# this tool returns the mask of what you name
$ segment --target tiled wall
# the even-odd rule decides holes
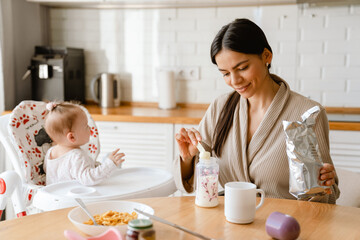
[[[200,73],[200,79],[185,79],[177,80],[176,97],[178,102],[199,103],[209,103],[217,96],[230,90],[225,84],[215,66],[211,63],[209,53],[210,45],[217,31],[224,25],[236,18],[249,18],[261,26],[267,36],[274,53],[272,71],[287,80],[292,89],[312,98],[327,106],[360,107],[360,5],[348,5],[328,7],[311,7],[300,5],[218,8],[181,8],[159,9],[50,9],[51,25],[51,45],[85,48],[87,98],[91,99],[88,88],[92,77],[99,72],[117,72],[121,77],[123,101],[135,101],[156,102],[158,97],[156,77],[157,69],[166,68],[196,67]]]

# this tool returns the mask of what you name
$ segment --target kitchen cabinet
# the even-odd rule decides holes
[[[71,4],[82,3],[102,3],[107,2],[104,0],[25,0],[28,2],[46,3],[67,3]]]
[[[227,1],[219,0],[184,0],[180,1],[176,0],[26,0],[29,2],[35,2],[40,3],[44,5],[58,7],[73,7],[96,8],[151,8],[174,7],[220,7],[243,6],[253,6],[268,5],[291,4],[296,4],[297,0],[225,0]]]
[[[184,0],[180,1],[176,0],[26,0],[29,2],[39,3],[47,6],[60,7],[92,8],[158,8],[181,7],[216,7],[251,6],[279,5],[294,4],[325,5],[335,5],[358,4],[358,0],[348,0],[344,1],[336,0],[223,0]]]
[[[123,167],[132,166],[140,166],[144,164],[151,167],[158,167],[166,169],[170,171],[172,167],[172,161],[179,153],[178,147],[174,137],[181,127],[190,128],[197,128],[198,124],[205,113],[207,106],[200,108],[189,107],[183,106],[173,110],[159,110],[156,105],[150,106],[131,106],[123,105],[118,108],[102,109],[97,106],[88,105],[87,108],[99,127],[101,145],[102,149],[100,157],[118,147],[127,154],[126,161]],[[360,172],[360,132],[359,123],[357,115],[350,118],[338,109],[328,109],[327,111],[338,114],[328,114],[330,122],[330,152],[336,168],[344,168],[353,171]],[[155,139],[153,137],[161,134],[162,138],[158,144],[154,144]],[[178,191],[173,195],[178,196],[189,195]],[[359,113],[359,109],[352,109],[350,113]],[[140,142],[145,138],[147,139],[143,148]],[[136,135],[137,140],[126,140],[129,138],[135,138]],[[149,147],[153,151],[149,153]],[[156,155],[155,159],[151,154]]]
[[[182,127],[189,128],[197,128],[198,125],[188,124],[173,124],[151,123],[114,122],[102,121],[96,121],[99,133],[99,137],[101,145],[101,150],[98,159],[103,159],[109,153],[119,147],[120,151],[126,154],[124,165],[124,167],[134,167],[145,166],[165,169],[171,171],[172,161],[179,153],[176,141],[174,136]]]
[[[104,121],[95,121],[98,128],[101,147],[100,153],[98,158],[100,161],[110,152],[119,147],[120,151],[126,154],[125,161],[123,164],[123,168],[132,167],[142,167],[159,168],[167,170],[171,172],[172,168],[172,162],[174,158],[178,153],[178,149],[174,137],[175,133],[179,131],[181,127],[191,128],[192,127],[197,127],[197,125],[185,124],[171,124],[149,123],[114,122]],[[173,194],[173,196],[185,196],[194,195],[194,193],[188,194],[178,191]]]
[[[360,172],[360,131],[343,131],[331,130],[329,135],[330,141],[330,153],[335,166],[334,167],[347,169],[351,171]]]
[[[173,159],[178,156],[179,152],[177,144],[175,139],[175,135],[182,127],[187,128],[197,128],[198,124],[182,124],[160,123],[142,123],[120,122],[96,121],[99,130],[101,146],[101,151],[98,158],[101,159],[116,148],[120,148],[126,155],[126,160],[123,167],[135,167],[144,166],[164,169],[171,171]],[[329,135],[330,141],[330,152],[335,166],[347,169],[353,171],[360,172],[360,131],[347,131],[331,130]]]
[[[100,161],[109,153],[113,151],[117,148],[120,148],[120,151],[126,154],[125,161],[123,164],[123,168],[132,167],[147,167],[164,169],[170,171],[171,171],[171,164],[173,157],[173,124],[151,123],[112,122],[98,121],[96,122],[98,129],[101,146],[101,150],[98,158]]]

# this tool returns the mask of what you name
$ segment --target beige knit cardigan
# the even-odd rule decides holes
[[[248,106],[247,99],[241,98],[235,110],[233,124],[226,141],[223,146],[222,154],[218,161],[220,169],[219,174],[219,182],[223,187],[227,182],[236,181],[241,181],[252,182],[265,191],[266,198],[274,198],[297,199],[289,193],[289,168],[286,150],[285,135],[282,123],[283,120],[292,121],[301,121],[301,115],[307,110],[316,105],[320,107],[321,111],[316,118],[315,130],[319,145],[320,152],[323,162],[333,164],[329,150],[329,130],[328,121],[325,110],[320,104],[292,91],[286,82],[275,75],[271,77],[281,83],[278,91],[266,113],[263,120],[254,134],[249,144],[247,144],[248,114]],[[231,93],[220,96],[209,107],[205,115],[199,125],[199,131],[202,137],[205,149],[215,156],[212,147],[214,143],[213,134],[217,121],[226,101]],[[175,181],[178,188],[183,191],[190,192],[194,191],[194,181],[192,176],[190,179],[182,179],[181,172],[180,158],[179,156],[174,160],[173,170]],[[339,196],[338,179],[336,178],[336,183],[331,188],[333,194],[311,199],[315,201],[330,203],[334,203]],[[195,158],[194,164],[198,163],[198,157]]]

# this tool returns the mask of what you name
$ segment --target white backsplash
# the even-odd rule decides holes
[[[314,99],[326,106],[360,107],[360,5],[350,5],[327,7],[309,7],[302,5],[280,5],[276,6],[215,8],[128,9],[50,9],[51,45],[83,48],[85,52],[87,99],[90,99],[89,86],[92,77],[99,72],[112,72],[120,75],[122,87],[122,101],[157,102],[157,68],[170,68],[177,69],[195,67],[199,69],[200,79],[177,79],[176,97],[177,102],[198,103],[209,103],[219,95],[231,90],[224,82],[221,75],[210,61],[210,45],[215,35],[222,26],[237,18],[249,18],[261,26],[267,36],[274,53],[271,71],[283,77],[290,85],[292,89]]]

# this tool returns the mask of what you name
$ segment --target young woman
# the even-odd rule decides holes
[[[325,110],[320,104],[290,90],[289,85],[281,78],[269,72],[273,55],[264,33],[256,24],[247,19],[238,19],[224,26],[217,34],[211,46],[211,61],[216,64],[226,83],[236,91],[218,97],[211,105],[199,125],[199,130],[182,128],[175,136],[179,149],[180,155],[174,162],[174,170],[175,180],[179,189],[189,192],[193,191],[194,166],[198,160],[197,142],[201,141],[206,150],[210,152],[219,159],[220,170],[219,175],[219,181],[222,186],[231,181],[241,181],[252,182],[265,191],[266,197],[277,198],[296,199],[289,192],[289,168],[286,150],[286,141],[282,121],[301,121],[301,115],[307,110],[315,106],[319,106],[321,110],[316,119],[315,129],[322,159],[324,164],[319,173],[319,179],[324,180],[324,185],[331,187],[332,193],[319,197],[315,197],[309,200],[331,203],[335,203],[339,195],[338,182],[329,151],[329,132],[328,121]]]

